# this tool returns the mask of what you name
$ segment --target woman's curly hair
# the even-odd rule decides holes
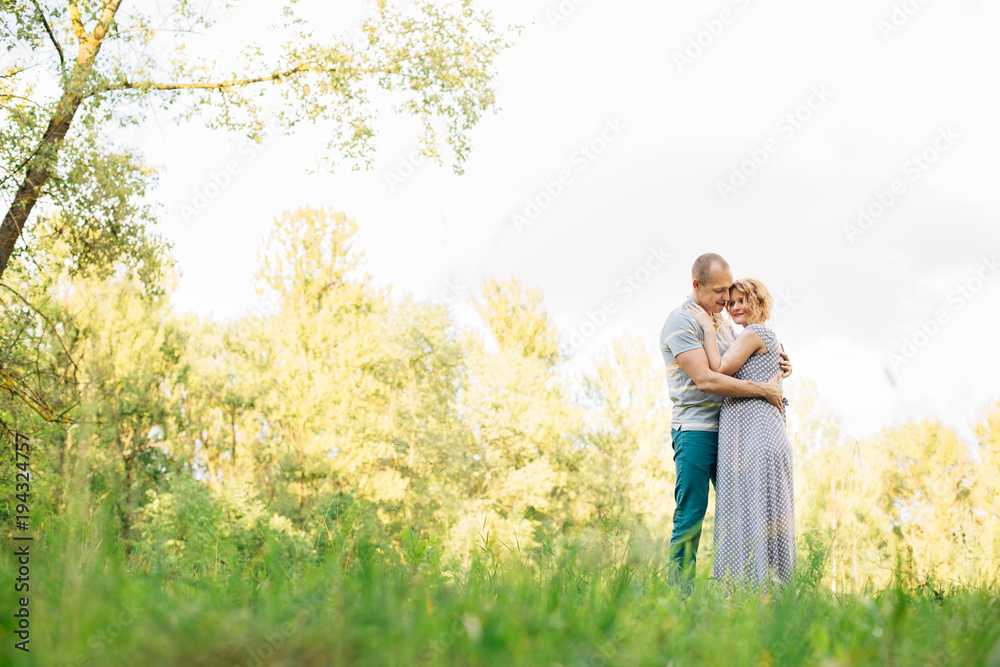
[[[737,289],[746,296],[746,311],[748,324],[765,323],[770,317],[773,304],[773,300],[768,290],[759,280],[752,278],[743,278],[735,281],[730,290]]]

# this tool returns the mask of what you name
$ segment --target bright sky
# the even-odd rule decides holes
[[[1000,399],[1000,362],[988,332],[1000,330],[1000,198],[998,156],[1000,145],[1000,9],[995,2],[890,0],[805,3],[792,0],[724,0],[708,3],[656,3],[631,0],[488,0],[498,22],[527,25],[516,45],[499,60],[498,114],[485,118],[473,133],[474,150],[462,177],[426,161],[409,170],[405,162],[415,149],[416,125],[386,112],[375,166],[370,172],[308,173],[318,162],[321,132],[302,126],[294,137],[280,136],[251,152],[243,139],[197,126],[153,122],[128,136],[162,172],[155,196],[166,208],[160,232],[171,239],[184,272],[175,307],[220,319],[267,308],[253,291],[252,274],[262,238],[282,211],[302,205],[333,206],[358,220],[368,268],[378,282],[429,300],[458,285],[455,313],[459,323],[474,323],[467,295],[486,277],[517,277],[542,289],[554,320],[580,345],[576,368],[615,337],[628,333],[640,336],[659,365],[658,334],[666,316],[690,291],[690,264],[700,252],[715,251],[727,258],[737,276],[757,276],[782,297],[774,327],[793,360],[797,379],[813,381],[853,437],[863,437],[900,420],[937,417],[970,437],[969,427],[987,401]],[[274,2],[246,0],[205,38],[206,50],[263,38]],[[360,3],[302,0],[317,20],[347,31],[360,12]],[[236,159],[240,173],[222,188],[212,188],[212,174]],[[194,217],[181,215],[197,194],[211,194],[211,205]]]

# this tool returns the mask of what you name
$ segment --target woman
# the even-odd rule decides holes
[[[792,449],[787,435],[784,413],[762,398],[725,398],[720,413],[716,490],[714,575],[729,594],[735,588],[768,594],[791,579],[796,562],[794,520]],[[705,331],[705,347],[711,370],[745,380],[767,382],[779,371],[781,346],[774,332],[763,324],[769,319],[772,303],[769,291],[757,280],[748,277],[733,284],[727,309],[733,321],[744,327],[723,356],[719,355],[712,316],[696,305],[687,307]]]

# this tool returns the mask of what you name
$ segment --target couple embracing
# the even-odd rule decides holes
[[[729,595],[734,589],[768,594],[791,579],[795,566],[795,548],[792,452],[786,429],[781,379],[791,374],[791,365],[773,331],[766,326],[773,302],[763,283],[751,278],[734,281],[728,263],[714,252],[699,256],[692,267],[693,294],[667,317],[660,338],[672,402],[671,441],[676,470],[675,495],[676,506],[670,543],[671,576],[690,591],[704,516],[707,510],[709,483],[716,486],[714,577]],[[742,330],[737,334],[722,314],[723,309]]]

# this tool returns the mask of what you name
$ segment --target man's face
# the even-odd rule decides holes
[[[694,299],[708,312],[714,314],[721,313],[727,305],[730,295],[730,288],[734,281],[730,270],[714,265],[710,273],[708,280],[703,283],[694,279]]]

